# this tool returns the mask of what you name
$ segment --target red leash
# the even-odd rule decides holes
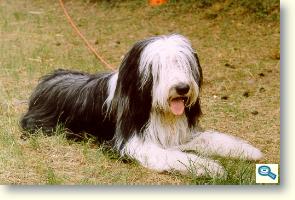
[[[66,17],[68,21],[74,30],[82,39],[88,48],[100,61],[102,63],[106,66],[105,67],[113,71],[116,69],[110,65],[110,64],[106,62],[104,58],[97,53],[97,52],[88,41],[80,31],[77,27],[68,13],[64,5],[64,4],[63,0],[59,0],[60,6],[62,7],[64,14]]]

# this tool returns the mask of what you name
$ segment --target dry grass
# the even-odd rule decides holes
[[[144,1],[113,3],[102,1],[88,3],[84,1],[67,1],[66,5],[81,29],[104,57],[116,67],[120,63],[120,59],[134,42],[149,36],[177,32],[188,36],[199,53],[204,73],[204,86],[202,92],[202,104],[204,114],[201,125],[207,129],[214,129],[232,134],[248,140],[264,152],[266,157],[260,163],[280,163],[280,143],[280,37],[279,20],[270,20],[258,19],[241,7],[231,8],[228,1],[215,3],[208,7],[200,8],[194,3],[173,3],[157,8],[149,8]],[[220,159],[226,167],[230,175],[226,181],[197,178],[192,175],[169,174],[165,173],[161,174],[145,169],[133,161],[119,158],[117,154],[88,141],[79,143],[68,141],[64,138],[62,133],[52,137],[37,136],[25,141],[20,140],[21,131],[18,125],[19,118],[27,107],[26,102],[39,77],[57,68],[65,68],[91,72],[102,71],[103,67],[87,50],[68,25],[59,6],[57,1],[31,0],[17,1],[5,0],[0,2],[0,184],[170,184],[255,184],[254,170],[255,163],[240,161]],[[245,178],[241,178],[243,174],[248,174]]]

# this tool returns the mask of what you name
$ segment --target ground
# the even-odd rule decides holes
[[[243,138],[261,150],[266,155],[259,163],[280,163],[280,38],[279,5],[271,6],[251,4],[237,5],[235,0],[215,1],[206,0],[181,2],[173,1],[164,6],[152,8],[144,1],[80,1],[68,0],[65,4],[74,20],[85,35],[104,58],[116,68],[119,64],[122,57],[135,42],[150,36],[171,33],[179,33],[188,37],[199,55],[204,75],[204,84],[201,95],[201,103],[204,115],[201,120],[201,126],[206,129],[213,129]],[[205,177],[198,178],[191,174],[183,175],[176,173],[158,173],[144,168],[134,161],[119,157],[117,153],[109,150],[102,145],[95,144],[90,140],[79,142],[67,141],[63,134],[51,137],[47,137],[40,134],[25,141],[20,139],[21,131],[18,123],[21,116],[27,109],[27,100],[41,76],[55,69],[63,68],[94,73],[107,70],[87,49],[68,24],[57,1],[33,0],[2,0],[0,6],[0,184],[7,184],[255,184],[255,162],[242,161],[217,158],[225,167],[228,172],[227,180],[212,179]]]

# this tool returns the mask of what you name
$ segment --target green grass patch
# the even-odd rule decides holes
[[[58,177],[55,173],[53,169],[49,168],[48,169],[46,173],[46,184],[53,185],[63,184],[61,183],[63,182],[61,178]]]

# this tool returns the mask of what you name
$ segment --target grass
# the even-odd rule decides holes
[[[118,66],[121,58],[134,42],[149,36],[177,32],[189,37],[198,52],[204,72],[204,85],[201,96],[204,115],[201,121],[202,127],[228,133],[246,139],[264,152],[265,158],[258,163],[280,163],[280,42],[279,9],[278,3],[263,4],[258,8],[244,1],[240,4],[233,0],[217,1],[204,0],[197,3],[193,1],[172,1],[167,5],[154,8],[148,7],[145,1],[69,1],[65,4],[82,31],[99,52],[114,66]],[[202,177],[195,177],[193,173],[185,175],[174,173],[158,173],[144,168],[134,161],[126,158],[120,158],[117,153],[102,145],[95,144],[90,140],[79,142],[74,142],[66,139],[61,128],[56,136],[47,137],[40,133],[25,141],[20,139],[21,131],[18,125],[19,118],[27,109],[27,101],[40,76],[59,68],[79,70],[93,73],[104,70],[103,66],[95,59],[76,35],[66,21],[57,1],[31,0],[18,1],[5,0],[0,2],[0,184],[179,184],[255,184],[255,162],[217,158],[226,168],[228,175],[225,180]]]
[[[186,178],[189,183],[189,184],[206,185],[250,185],[255,184],[255,166],[251,161],[228,159],[215,157],[215,159],[220,161],[222,165],[226,168],[227,172],[226,179],[216,178],[201,177],[197,177],[194,173],[190,172],[186,177]]]

